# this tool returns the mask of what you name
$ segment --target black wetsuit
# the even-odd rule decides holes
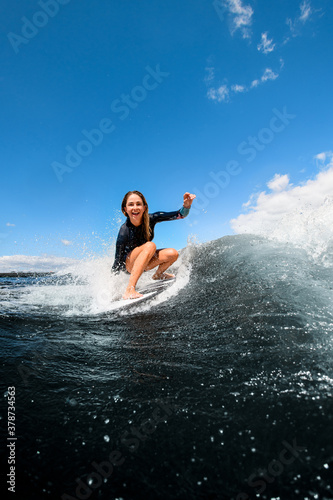
[[[121,227],[118,234],[116,245],[116,249],[115,260],[112,269],[113,272],[126,271],[126,259],[128,255],[133,249],[146,243],[147,241],[142,231],[142,226],[135,227],[130,221],[129,217],[127,217],[126,222]],[[183,207],[180,210],[171,212],[156,212],[149,215],[149,222],[152,241],[154,237],[154,228],[156,224],[160,222],[186,218],[190,210]]]

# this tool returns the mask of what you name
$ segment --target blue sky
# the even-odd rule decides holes
[[[190,234],[200,241],[212,240],[233,232],[238,224],[230,223],[249,209],[248,200],[267,190],[267,182],[274,191],[289,190],[315,180],[319,172],[331,165],[332,137],[332,94],[333,4],[328,0],[225,0],[139,1],[119,0],[92,2],[86,0],[4,1],[1,7],[1,109],[2,113],[0,255],[51,255],[77,258],[106,252],[114,240],[123,217],[119,209],[123,195],[129,190],[138,189],[146,195],[150,211],[179,209],[184,191],[195,192],[198,196],[188,220],[159,224],[155,238],[157,246],[184,247]]]

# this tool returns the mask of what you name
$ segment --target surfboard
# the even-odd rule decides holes
[[[146,294],[155,292],[160,293],[166,289],[173,283],[175,282],[176,278],[171,278],[173,279],[165,280],[156,280],[139,289],[138,288],[139,293]]]
[[[108,308],[109,311],[127,308],[135,306],[153,298],[168,288],[174,282],[176,278],[171,279],[163,281],[164,280],[157,281],[157,280],[142,287],[138,288],[138,292],[143,294],[143,296],[139,298],[135,299],[125,299],[127,300],[121,299],[116,301],[111,304],[110,308]]]

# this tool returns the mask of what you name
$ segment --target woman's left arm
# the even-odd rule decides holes
[[[171,212],[156,212],[150,215],[152,221],[154,225],[159,222],[166,221],[181,219],[185,218],[188,214],[192,203],[196,196],[196,195],[186,192],[183,197],[184,199],[183,205],[181,209],[177,211]]]

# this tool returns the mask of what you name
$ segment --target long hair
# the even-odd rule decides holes
[[[151,237],[149,222],[148,208],[148,204],[143,194],[137,190],[133,190],[126,193],[122,201],[121,208],[123,214],[128,218],[130,218],[129,217],[125,210],[127,202],[129,196],[133,194],[138,195],[141,199],[143,203],[144,206],[146,206],[146,209],[143,214],[142,218],[142,222],[140,226],[144,237],[145,237],[146,241],[150,241]]]

